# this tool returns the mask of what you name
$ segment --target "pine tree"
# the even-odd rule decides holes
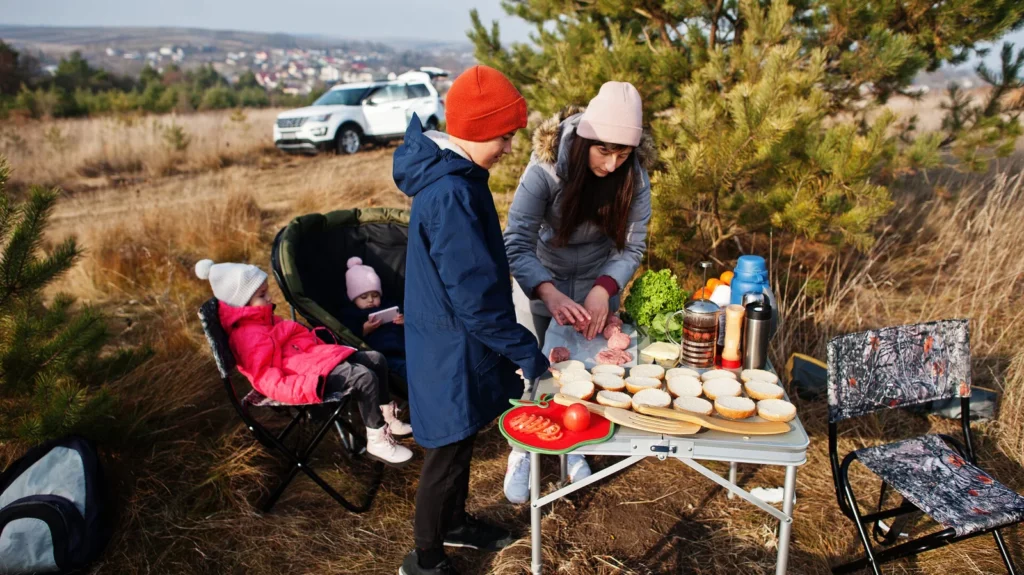
[[[82,250],[72,236],[44,251],[44,233],[59,194],[56,190],[32,188],[23,202],[14,204],[4,188],[10,171],[5,160],[0,156],[0,440],[18,439],[37,442],[73,431],[87,430],[97,421],[110,413],[113,398],[101,385],[107,378],[119,376],[134,367],[143,356],[122,352],[101,358],[99,351],[108,338],[102,315],[88,307],[73,312],[73,298],[59,293],[48,304],[43,301],[42,290],[70,269],[81,256]]]
[[[631,81],[642,93],[646,118],[655,128],[661,166],[652,176],[657,208],[653,220],[654,255],[668,261],[681,241],[697,238],[702,250],[716,249],[741,235],[772,228],[865,248],[871,245],[873,224],[889,210],[888,178],[940,162],[942,147],[949,147],[972,169],[983,167],[987,158],[1006,152],[1020,130],[1015,115],[1024,99],[1016,88],[1020,62],[1004,58],[1003,69],[988,76],[1002,91],[980,107],[960,95],[955,119],[941,133],[918,133],[913,121],[901,123],[877,107],[895,94],[906,94],[917,72],[966,60],[978,42],[992,41],[1024,21],[1024,4],[1016,0],[952,0],[940,3],[911,0],[660,0],[504,0],[505,11],[534,25],[533,44],[502,45],[497,23],[488,30],[473,11],[471,36],[478,60],[504,71],[525,94],[532,109],[548,115],[570,104],[584,105],[607,80]]]

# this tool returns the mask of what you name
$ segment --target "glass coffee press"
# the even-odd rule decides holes
[[[679,314],[684,314],[681,342],[675,342],[671,335],[671,330],[666,330],[671,343],[680,345],[680,364],[686,367],[700,369],[715,367],[720,316],[722,312],[720,306],[705,298],[688,301],[683,309],[672,314],[672,320]],[[705,281],[702,285],[706,285],[707,270],[713,265],[706,261],[700,263]]]

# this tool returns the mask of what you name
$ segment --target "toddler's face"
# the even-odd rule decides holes
[[[268,306],[272,305],[272,300],[269,291],[268,283],[265,280],[263,283],[253,295],[247,304],[250,306]]]
[[[378,291],[371,291],[358,296],[354,301],[355,305],[360,309],[372,309],[370,308],[380,307],[381,295]]]

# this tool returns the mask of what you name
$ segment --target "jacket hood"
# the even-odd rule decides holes
[[[533,147],[534,153],[539,161],[556,165],[556,170],[560,177],[564,177],[567,172],[566,166],[569,150],[576,134],[576,129],[585,108],[577,106],[568,106],[558,113],[547,119],[533,133]],[[657,153],[649,129],[644,129],[640,143],[636,150],[636,157],[641,167],[649,171],[654,165],[657,159]]]
[[[219,302],[218,313],[223,328],[228,336],[243,323],[255,323],[273,326],[273,318],[274,306],[249,306],[235,307],[221,301]]]
[[[418,116],[414,115],[407,129],[403,144],[398,147],[394,154],[393,171],[393,178],[398,188],[411,198],[438,180],[448,175],[454,175],[466,178],[487,180],[489,175],[487,171],[473,163],[464,156],[464,152],[448,140],[447,136],[438,132],[424,132]]]

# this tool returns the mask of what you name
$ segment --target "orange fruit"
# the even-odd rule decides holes
[[[701,288],[695,291],[691,297],[691,299],[695,300],[706,299],[710,297],[711,293],[707,288]]]
[[[707,280],[706,288],[707,288],[709,292],[713,292],[715,288],[722,284],[722,282],[716,278],[711,278]]]
[[[734,276],[734,271],[726,271],[721,274],[720,280],[723,284],[731,286],[731,282]]]

